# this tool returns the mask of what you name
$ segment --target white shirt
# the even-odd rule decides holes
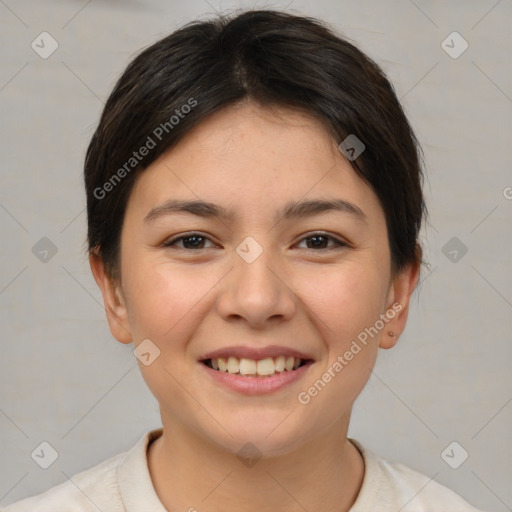
[[[114,456],[89,469],[74,475],[71,479],[40,494],[17,502],[4,508],[2,512],[97,512],[101,510],[105,512],[168,512],[161,503],[153,486],[148,467],[147,450],[150,442],[163,434],[160,427],[147,433],[129,450]],[[349,512],[480,512],[452,491],[423,475],[402,464],[389,462],[361,446],[357,441],[351,440],[363,455],[365,464],[365,473],[360,493]]]

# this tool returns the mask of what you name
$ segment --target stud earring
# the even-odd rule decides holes
[[[395,335],[393,331],[389,331],[388,333],[391,337],[395,337]]]

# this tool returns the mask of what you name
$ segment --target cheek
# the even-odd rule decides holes
[[[143,260],[138,261],[134,258],[126,268],[127,281],[126,286],[129,292],[128,311],[130,326],[136,346],[145,339],[150,339],[160,350],[158,357],[148,366],[139,363],[140,371],[149,388],[160,403],[165,403],[171,397],[180,397],[183,391],[179,383],[187,382],[191,373],[191,366],[196,362],[187,357],[188,342],[193,337],[199,323],[198,319],[209,305],[209,295],[219,279],[210,271],[201,271],[197,268],[172,265],[168,262]]]
[[[206,300],[209,292],[218,280],[211,272],[203,272],[199,269],[184,265],[179,267],[168,262],[150,261],[133,261],[131,268],[125,273],[130,276],[127,286],[129,293],[129,313],[131,328],[140,336],[154,338],[168,345],[170,339],[179,339],[178,333],[188,324],[197,310],[201,309],[202,302]]]
[[[385,277],[378,270],[376,266],[347,261],[343,265],[333,266],[325,269],[320,275],[316,273],[314,278],[301,280],[301,295],[305,303],[314,314],[313,318],[317,319],[317,325],[322,328],[328,349],[335,347],[341,349],[367,327],[373,325],[383,311],[386,295]]]
[[[383,310],[385,295],[384,276],[374,267],[354,263],[324,270],[320,279],[310,279],[315,285],[304,286],[303,293],[305,303],[313,313],[312,317],[318,331],[321,335],[324,353],[321,363],[298,397],[299,403],[304,405],[309,418],[318,418],[318,427],[337,421],[351,406],[368,381],[377,356],[379,334],[368,334],[370,327],[374,326]]]

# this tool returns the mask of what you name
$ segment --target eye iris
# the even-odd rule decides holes
[[[318,247],[324,246],[327,240],[327,237],[319,235],[311,237],[307,240],[312,241],[313,241],[313,246],[316,248],[320,248]]]
[[[193,240],[196,242],[192,242],[191,246],[194,248],[198,248],[204,241],[204,237],[195,235],[191,236],[182,238],[183,244],[185,246],[190,245],[189,241]]]

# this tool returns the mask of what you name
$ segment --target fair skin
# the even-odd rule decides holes
[[[224,109],[207,118],[138,177],[128,201],[121,238],[120,280],[109,279],[101,259],[91,252],[91,269],[102,291],[111,332],[118,341],[138,345],[147,338],[159,348],[161,354],[148,366],[138,363],[144,379],[160,405],[163,433],[148,449],[148,464],[154,488],[168,511],[196,509],[200,512],[333,510],[348,511],[357,497],[364,475],[364,463],[358,450],[346,439],[352,406],[370,376],[379,347],[391,349],[406,326],[410,297],[418,281],[419,264],[411,264],[398,274],[392,274],[385,216],[375,193],[359,178],[322,124],[304,114],[284,108],[269,110],[248,101]],[[296,350],[308,356],[310,363],[295,380],[269,393],[248,395],[221,384],[200,359],[209,352],[226,347],[266,348],[269,344]],[[384,327],[306,406],[296,397],[317,381],[362,332],[396,304],[403,306]],[[210,202],[233,212],[233,218],[203,217],[186,212],[155,215],[145,222],[148,212],[170,199]],[[276,220],[275,216],[289,203],[316,199],[342,199],[362,210],[364,217],[347,211],[331,210]],[[256,240],[263,252],[249,264],[235,249],[249,236]],[[248,441],[257,447],[262,458],[249,468],[238,459],[237,453]],[[182,240],[166,248],[164,242],[193,233],[203,238]]]

